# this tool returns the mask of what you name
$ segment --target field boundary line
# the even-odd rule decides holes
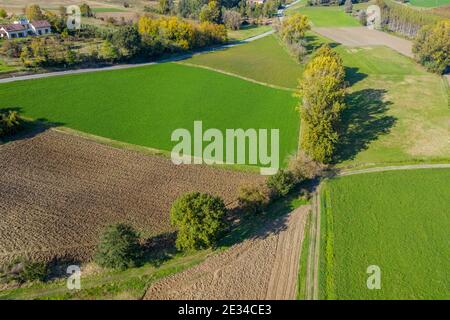
[[[317,287],[318,283],[318,267],[320,244],[320,209],[318,206],[318,195],[320,191],[320,185],[317,190],[313,193],[311,216],[310,233],[310,238],[308,252],[309,250],[308,256],[306,276],[305,300],[313,300],[317,299],[318,295],[318,291]]]
[[[272,88],[277,89],[294,92],[296,90],[292,88],[289,88],[275,85],[264,82],[262,82],[249,78],[233,73],[222,70],[202,65],[199,65],[181,61],[177,61],[173,63],[187,66],[205,69],[210,71],[214,71],[223,74],[230,76],[231,76],[257,84],[265,86]]]
[[[116,149],[132,152],[136,152],[143,155],[151,157],[153,156],[163,158],[170,160],[171,158],[171,152],[164,150],[133,144],[112,139],[91,134],[67,127],[62,126],[60,127],[56,127],[49,129],[60,133],[74,136]],[[237,164],[233,165],[223,164],[212,164],[208,166],[223,170],[230,170],[234,171],[258,174],[260,168],[259,166],[241,165]]]
[[[317,215],[316,213],[316,227],[315,242],[313,268],[314,273],[312,299],[314,300],[318,300],[319,294],[318,280],[319,274],[319,263],[320,251],[321,221],[320,200],[321,202],[320,195],[320,185],[316,191],[315,203]]]
[[[427,164],[409,165],[389,166],[383,167],[379,167],[363,169],[350,171],[344,171],[337,173],[337,176],[347,176],[352,175],[369,173],[378,172],[388,171],[405,170],[426,169],[445,168],[450,168],[450,163],[443,163],[441,164]]]

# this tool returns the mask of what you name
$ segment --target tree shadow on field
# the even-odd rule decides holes
[[[351,86],[360,81],[361,81],[367,77],[368,75],[364,73],[359,72],[359,68],[353,67],[349,67],[345,66],[345,81]]]
[[[339,162],[353,159],[360,152],[368,148],[369,144],[373,141],[377,140],[379,136],[389,133],[396,121],[396,117],[385,115],[392,102],[383,100],[387,91],[384,89],[365,89],[349,94],[346,98],[347,107],[343,113],[341,126],[340,139],[336,152],[335,162]]]
[[[238,208],[229,211],[229,216],[234,217],[234,221],[230,223],[228,229],[224,230],[224,234],[217,245],[220,247],[228,247],[244,241],[248,239],[264,239],[269,236],[278,234],[287,229],[288,225],[289,213],[296,209],[293,205],[292,201],[302,195],[310,194],[314,192],[319,183],[319,180],[309,180],[298,185],[286,196],[276,200],[268,206],[264,212],[256,214],[245,214]]]
[[[306,44],[307,55],[308,54],[312,54],[312,53],[323,45],[326,44],[331,48],[335,48],[339,46],[340,46],[340,44],[336,42],[324,42],[317,36],[313,34],[309,34],[304,37]]]
[[[64,123],[56,122],[52,122],[45,118],[40,118],[33,120],[27,119],[22,116],[22,108],[18,107],[7,107],[5,108],[0,108],[0,113],[5,113],[11,111],[17,112],[19,116],[22,121],[20,127],[14,132],[0,138],[0,144],[20,140],[31,138],[44,132],[51,128],[65,125]]]
[[[166,261],[172,258],[174,254],[178,252],[175,244],[176,236],[176,232],[167,232],[152,237],[145,240],[142,246],[143,250],[143,263],[149,263],[156,267],[158,267]]]

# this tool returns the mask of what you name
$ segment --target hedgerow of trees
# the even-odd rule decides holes
[[[306,44],[304,40],[306,32],[310,30],[310,24],[308,19],[306,16],[299,13],[296,13],[291,16],[284,18],[278,28],[278,32],[281,38],[285,43],[290,52],[300,61],[305,57],[307,52],[306,48]]]
[[[306,153],[315,160],[324,163],[328,163],[332,161],[338,140],[339,136],[338,132],[342,110],[345,108],[344,100],[345,92],[345,70],[340,56],[327,45],[324,45],[318,49],[305,68],[304,74],[299,86],[299,93],[302,98],[302,102],[300,105],[302,117],[301,134],[301,146]]]
[[[139,19],[138,26],[138,30],[142,37],[143,44],[153,55],[164,52],[173,52],[192,49],[214,44],[225,43],[227,40],[227,34],[224,26],[206,22],[196,24],[185,21],[177,17],[163,17],[154,19],[144,16]]]
[[[345,0],[307,0],[307,5],[312,6],[335,6],[342,5],[347,1]],[[352,0],[352,3],[360,3],[367,2],[370,0]]]
[[[382,28],[398,33],[411,38],[415,37],[420,29],[421,28],[426,25],[433,24],[439,20],[439,17],[429,14],[422,10],[416,10],[407,6],[398,4],[388,0],[376,0],[376,4],[380,7],[382,20],[381,22]]]
[[[446,72],[450,67],[450,20],[445,20],[432,25],[428,25],[421,28],[413,44],[413,52],[417,61],[426,67],[429,71],[441,74]]]

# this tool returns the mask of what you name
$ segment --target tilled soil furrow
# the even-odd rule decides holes
[[[88,259],[92,253],[91,244],[97,242],[99,235],[106,225],[118,222],[130,223],[146,236],[173,231],[169,218],[170,206],[179,195],[190,191],[208,192],[222,197],[226,203],[231,203],[236,199],[239,186],[246,183],[263,183],[264,177],[252,174],[215,168],[202,165],[175,165],[167,158],[146,155],[133,151],[114,148],[83,138],[53,130],[48,130],[37,135],[0,145],[0,170],[2,174],[0,181],[0,264],[13,258],[16,253],[32,253],[35,258],[50,259],[56,256]]]

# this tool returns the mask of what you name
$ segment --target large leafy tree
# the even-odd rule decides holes
[[[199,14],[200,21],[205,22],[221,23],[222,19],[222,14],[221,10],[220,3],[217,1],[212,0],[207,4],[203,6]]]
[[[33,4],[34,5],[30,5],[25,8],[25,14],[28,20],[32,21],[35,20],[43,20],[45,17],[45,15],[43,14],[41,9],[39,5]]]
[[[185,194],[178,198],[174,203],[171,209],[171,223],[178,228],[176,244],[177,248],[182,249],[198,249],[211,247],[215,244],[217,237],[223,226],[222,220],[226,210],[223,199],[211,195],[194,192]]]
[[[430,71],[441,74],[445,72],[450,66],[450,21],[444,20],[432,25],[428,25],[421,28],[414,42],[413,49],[416,59]]]
[[[139,52],[141,43],[141,37],[136,27],[132,25],[126,25],[121,27],[114,33],[112,41],[114,45],[118,48],[125,49],[131,57]]]
[[[93,14],[92,10],[88,4],[84,3],[80,5],[80,11],[82,16],[85,17],[89,17],[93,16]]]
[[[309,22],[308,18],[306,16],[299,13],[297,13],[284,19],[281,24],[280,33],[281,38],[288,43],[296,43],[300,41],[305,37],[305,33],[311,28]]]
[[[95,257],[95,261],[101,266],[106,268],[123,269],[136,266],[137,265],[142,254],[142,249],[139,242],[139,235],[131,226],[124,224],[117,224],[108,226],[102,235],[99,243],[97,247],[97,251]]]
[[[305,152],[315,160],[326,163],[332,160],[336,145],[338,141],[338,130],[340,121],[341,113],[345,106],[344,102],[345,90],[345,70],[341,59],[337,53],[333,51],[327,45],[323,45],[315,54],[306,67],[303,78],[300,83],[299,90],[302,100],[301,108],[302,124],[301,145]]]
[[[171,13],[174,9],[174,4],[173,0],[159,0],[159,8],[161,13],[163,14],[167,14]]]

